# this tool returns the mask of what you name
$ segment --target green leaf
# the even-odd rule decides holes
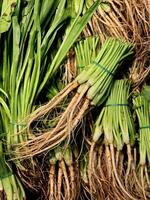
[[[2,93],[7,99],[8,97],[8,96],[6,92],[1,88],[0,89],[0,93]]]
[[[97,2],[93,4],[85,14],[81,17],[82,16],[77,16],[72,24],[65,37],[56,55],[53,60],[53,61],[49,67],[49,69],[45,75],[45,77],[42,83],[39,88],[38,93],[39,94],[40,92],[48,81],[49,81],[56,72],[67,53],[82,31],[83,29],[90,19],[94,12],[97,8],[98,7],[100,2],[98,0]]]
[[[3,108],[5,111],[5,112],[9,119],[11,118],[10,115],[11,117],[10,112],[10,111],[5,101],[0,97],[0,104]]]
[[[16,4],[17,0],[3,0],[2,8],[1,12],[1,16],[5,15],[6,16],[10,16],[14,9]]]
[[[3,2],[1,6],[2,6],[1,10],[0,25],[0,34],[8,31],[10,27],[11,23],[11,17],[12,13],[14,10],[16,4],[16,0],[3,0]]]
[[[0,17],[0,34],[5,32],[9,30],[11,23],[11,17],[9,16],[4,16]]]

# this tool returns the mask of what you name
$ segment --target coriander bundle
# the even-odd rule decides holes
[[[105,146],[104,144],[105,164],[103,170],[105,174],[105,180],[110,186],[110,192],[115,196],[122,199],[121,196],[126,198],[135,199],[140,197],[140,188],[138,180],[136,175],[134,162],[132,154],[133,152],[133,147],[135,139],[135,132],[134,123],[129,107],[128,100],[130,85],[127,80],[116,80],[110,94],[110,95],[97,120],[95,124],[95,129],[93,137],[93,143],[92,141],[89,157],[89,179],[92,180],[92,172],[94,175],[94,169],[93,162],[94,164],[93,155],[94,149],[97,143],[104,134],[104,140]],[[127,155],[127,167],[125,160],[125,155]],[[91,187],[93,185],[91,180]],[[107,189],[105,190],[106,194],[107,194]],[[132,174],[132,180],[130,179]],[[126,149],[126,154],[124,153]],[[104,177],[100,177],[101,179]]]
[[[135,110],[135,112],[136,112],[139,124],[139,146],[140,162],[139,160],[140,173],[139,178],[141,182],[143,194],[144,194],[144,198],[146,199],[150,197],[149,191],[150,187],[150,183],[148,170],[150,163],[150,123],[150,116],[149,103],[146,98],[143,97],[145,96],[140,95],[134,99],[133,102]]]

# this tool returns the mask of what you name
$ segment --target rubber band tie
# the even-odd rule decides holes
[[[114,76],[114,74],[106,68],[100,64],[94,61],[93,60],[93,64],[96,64],[94,65],[99,66],[102,70],[103,68],[103,71],[107,72],[109,75]]]
[[[143,126],[139,128],[141,129],[150,129],[150,125],[146,125],[148,126]]]
[[[0,175],[0,179],[3,179],[8,177],[14,174],[11,172],[6,173],[8,174],[4,173],[3,175]]]
[[[114,106],[128,106],[128,104],[106,104],[105,107]]]

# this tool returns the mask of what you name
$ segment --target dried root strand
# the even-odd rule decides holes
[[[76,193],[78,198],[77,199],[79,198],[81,187],[80,171],[79,166],[79,162],[77,158],[74,163],[74,171],[76,178],[76,183],[75,181],[76,187]]]
[[[103,146],[100,146],[98,153],[99,153],[98,160],[98,167],[97,167],[99,172],[100,180],[104,181],[105,183],[106,178],[103,170],[102,163],[102,158],[103,150]]]
[[[98,168],[99,180],[101,183],[98,188],[99,188],[99,192],[100,194],[96,194],[99,196],[96,199],[101,195],[101,198],[99,199],[116,199],[121,200],[125,199],[125,198],[122,192],[118,186],[115,176],[114,177],[112,162],[111,158],[111,154],[110,150],[109,145],[105,144],[104,145],[100,145],[102,146],[99,148]]]
[[[71,198],[72,200],[76,200],[77,196],[76,181],[75,175],[76,177],[73,165],[72,165],[68,167],[70,180],[71,190]]]
[[[56,189],[55,183],[56,185],[55,176],[55,165],[51,164],[53,165],[50,165],[49,178],[49,200],[55,200],[56,198],[56,194],[55,187]]]
[[[123,164],[124,160],[124,155],[121,151],[120,156],[120,157],[118,165],[118,172],[120,177],[124,176],[124,168]]]
[[[61,167],[61,163],[59,162],[58,174],[57,181],[57,199],[60,200],[62,199],[62,184],[63,172]]]
[[[139,198],[143,198],[142,191],[142,187],[138,179],[136,172],[135,166],[135,162],[134,162],[131,150],[131,147],[128,143],[127,148],[128,163],[125,175],[125,184],[126,190],[133,194],[133,195],[139,199]]]
[[[46,104],[42,106],[41,106],[33,112],[33,113],[29,119],[28,126],[29,129],[31,125],[31,124],[39,118],[47,114],[52,109],[58,105],[70,92],[77,88],[79,84],[76,82],[72,82],[69,84],[61,91],[51,100]]]
[[[150,182],[148,172],[146,164],[144,170],[145,170],[145,174],[147,185],[150,191]]]
[[[110,151],[109,150],[109,146],[107,145],[105,145],[105,150],[106,154],[105,152],[106,161],[107,165],[106,164],[107,171],[108,181],[110,182],[111,181],[112,171],[111,157]]]
[[[119,177],[119,175],[116,168],[115,157],[114,153],[114,149],[113,144],[110,144],[110,148],[112,163],[114,176],[116,180],[116,182],[118,185],[122,193],[122,195],[127,197],[132,200],[136,200],[125,188],[125,187],[122,183]]]
[[[64,197],[66,200],[70,200],[71,198],[71,189],[69,181],[67,172],[65,164],[65,163],[62,159],[61,164],[61,166],[64,178],[65,185],[64,188]]]
[[[99,168],[101,169],[99,161],[99,159],[101,159],[95,142],[93,141],[91,144],[89,154],[88,171],[89,188],[90,194],[93,199],[97,198],[98,195],[100,197],[98,198],[103,198],[104,196],[103,186],[104,180],[102,180],[100,175]]]
[[[56,126],[53,130],[48,131],[37,137],[24,143],[20,148],[19,146],[18,152],[19,156],[17,157],[24,158],[31,157],[35,155],[40,154],[55,147],[63,141],[68,137],[70,137],[70,136],[72,132],[76,127],[81,120],[84,115],[84,114],[89,107],[90,103],[90,100],[86,98],[84,98],[83,101],[83,103],[78,112],[74,117],[71,124],[72,124],[69,131],[68,129],[66,120],[65,124],[61,127]],[[72,100],[71,103],[71,105],[73,100],[74,102],[74,98],[76,98],[76,94]],[[66,115],[70,115],[70,111],[69,114],[66,113]],[[61,122],[62,124],[62,119],[64,118],[61,118]],[[64,116],[62,117],[66,118],[66,116]],[[69,107],[71,106],[69,105],[68,105]],[[16,154],[17,156],[17,151]]]
[[[144,200],[147,200],[145,188],[145,183],[144,170],[144,165],[141,165],[140,170],[140,175],[141,181],[142,189]]]
[[[94,155],[94,151],[95,143],[93,142],[92,141],[89,154],[89,158],[88,171],[88,176],[89,182],[90,192],[92,196],[93,191],[95,191],[95,190],[92,179],[93,179],[94,173],[94,158],[93,160]]]
[[[99,34],[102,42],[109,36],[120,38],[124,39],[135,44],[136,52],[135,58],[132,65],[130,74],[132,82],[134,83],[134,87],[138,87],[145,79],[149,73],[149,67],[147,64],[150,58],[150,30],[149,26],[150,22],[150,5],[149,0],[145,0],[141,1],[137,0],[126,0],[122,1],[114,0],[108,0],[107,2],[111,6],[107,10],[100,8],[92,18],[91,29],[95,34],[95,32]]]
[[[129,144],[127,146],[127,152],[128,160],[128,164],[125,176],[125,185],[127,189],[128,187],[128,178],[130,174],[131,168],[132,159],[131,148]]]
[[[106,169],[107,184],[107,188],[105,189],[106,197],[109,197],[111,199],[124,199],[124,195],[121,192],[116,181],[116,179],[114,175],[113,170],[112,157],[109,145],[107,144],[105,144],[105,166],[104,166]],[[116,159],[114,156],[115,164],[118,162],[119,156],[119,150],[118,152],[117,150],[118,154],[116,154]],[[107,195],[107,191],[108,189],[108,193]],[[117,168],[117,165],[116,166]],[[106,166],[108,167],[105,167]],[[118,173],[118,170],[117,171]]]

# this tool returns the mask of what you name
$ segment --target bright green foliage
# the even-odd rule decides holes
[[[135,132],[134,123],[129,107],[128,99],[130,86],[128,80],[120,79],[122,80],[116,80],[112,88],[110,95],[97,120],[95,125],[94,140],[96,142],[103,132],[104,132],[105,139],[108,144],[112,144],[112,143],[116,146],[118,150],[122,150],[123,147],[126,143],[126,145],[130,144],[133,145],[135,140]]]
[[[35,136],[31,135],[27,135],[26,133],[18,134],[18,132],[26,126],[26,117],[35,109],[35,105],[39,96],[46,86],[49,86],[54,76],[58,71],[69,50],[72,46],[95,11],[99,4],[99,0],[89,8],[85,14],[82,13],[83,8],[83,4],[82,2],[77,10],[74,9],[75,5],[75,1],[70,2],[69,0],[31,0],[27,1],[21,0],[4,0],[0,2],[0,55],[1,58],[0,63],[0,103],[1,107],[2,131],[6,133],[2,137],[6,142],[2,151],[7,150],[9,152],[9,156],[13,155],[13,150],[15,150],[15,145],[21,142],[27,141],[30,138]],[[24,196],[24,192],[22,191],[21,186],[17,179],[15,177],[16,184],[19,184],[18,189],[19,191],[14,192],[15,197],[12,197],[11,200],[22,200]],[[16,166],[21,170],[25,170],[26,167],[21,164],[20,161],[15,161]],[[29,161],[31,167],[33,162]],[[16,196],[20,194],[20,198]]]

